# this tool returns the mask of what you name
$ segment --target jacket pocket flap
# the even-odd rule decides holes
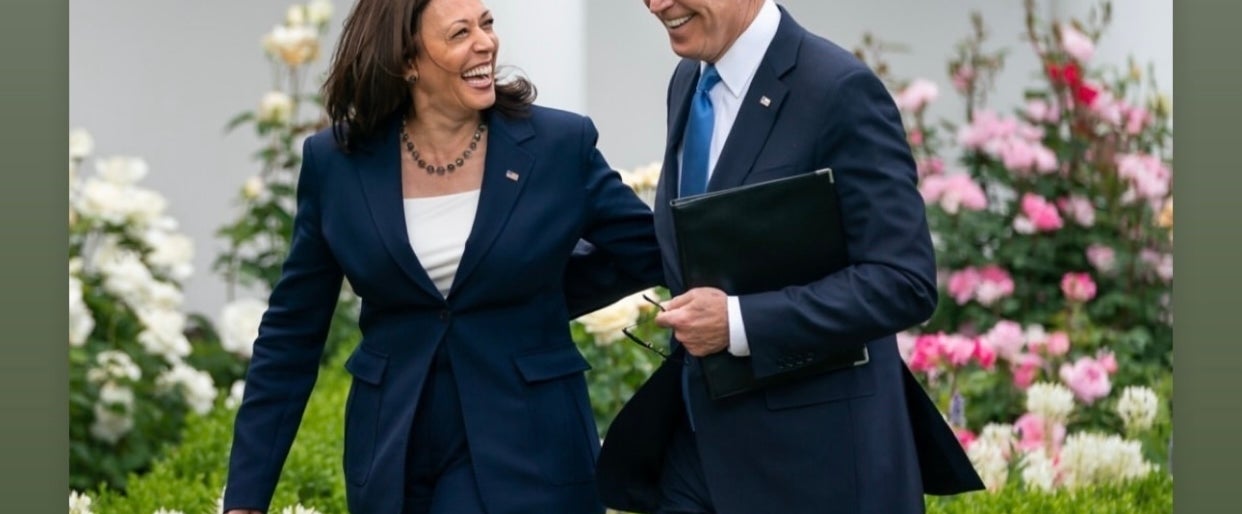
[[[531,383],[547,380],[585,371],[592,368],[574,345],[565,346],[516,356],[514,360],[519,371],[525,381]]]
[[[874,369],[868,364],[862,366],[833,371],[817,376],[804,379],[794,383],[772,387],[766,391],[766,403],[770,410],[788,409],[870,395],[875,393]]]
[[[344,366],[353,376],[362,381],[374,385],[381,385],[388,362],[388,358],[359,345],[346,362]]]

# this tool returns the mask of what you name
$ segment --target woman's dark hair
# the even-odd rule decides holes
[[[359,0],[345,21],[322,92],[327,114],[332,123],[334,139],[345,152],[357,151],[362,143],[375,137],[392,115],[411,109],[409,86],[404,76],[408,61],[420,50],[416,35],[421,17],[430,0]],[[509,117],[525,117],[536,95],[535,87],[524,77],[515,77],[504,83],[496,82],[496,102],[492,108]]]

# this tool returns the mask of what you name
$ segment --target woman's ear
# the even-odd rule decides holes
[[[405,75],[406,82],[410,85],[412,85],[416,83],[419,77],[417,68],[415,62],[413,58],[409,58],[407,61],[407,67]]]

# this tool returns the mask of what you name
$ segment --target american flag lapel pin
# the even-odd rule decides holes
[[[766,96],[762,96],[759,101],[760,104],[764,107],[769,107],[771,103],[771,102],[770,98]]]
[[[505,175],[509,180],[513,181],[517,181],[519,178],[519,174],[511,170],[508,170]]]

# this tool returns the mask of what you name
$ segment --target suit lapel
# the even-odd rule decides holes
[[[775,123],[789,89],[780,79],[795,66],[802,29],[795,24],[790,16],[782,10],[782,18],[776,34],[759,66],[743,100],[732,128],[720,154],[708,185],[708,191],[723,190],[741,185],[752,169],[755,161],[761,152]]]
[[[662,254],[670,289],[680,292],[681,288],[680,268],[676,264],[677,247],[668,203],[677,197],[679,178],[678,153],[688,116],[690,103],[699,74],[697,61],[681,61],[675,72],[669,88],[668,109],[668,131],[666,137],[666,149],[654,206],[657,237],[663,250]]]
[[[419,261],[410,244],[405,219],[401,174],[400,148],[398,138],[398,117],[386,126],[376,145],[359,152],[356,172],[360,178],[370,214],[378,230],[384,246],[406,275],[428,294],[438,299],[442,296]]]
[[[489,133],[485,166],[478,207],[472,229],[465,246],[449,295],[456,293],[465,282],[494,243],[508,219],[525,184],[530,181],[534,160],[533,156],[519,144],[535,135],[528,120],[509,119],[493,111],[489,114],[488,127]]]
[[[658,199],[659,203],[667,205],[668,201],[677,197],[679,179],[678,150],[683,138],[689,112],[690,102],[699,76],[697,61],[682,61],[675,73],[674,79],[670,85],[668,112],[668,131],[666,137],[665,157],[657,192],[663,194],[663,199]]]

